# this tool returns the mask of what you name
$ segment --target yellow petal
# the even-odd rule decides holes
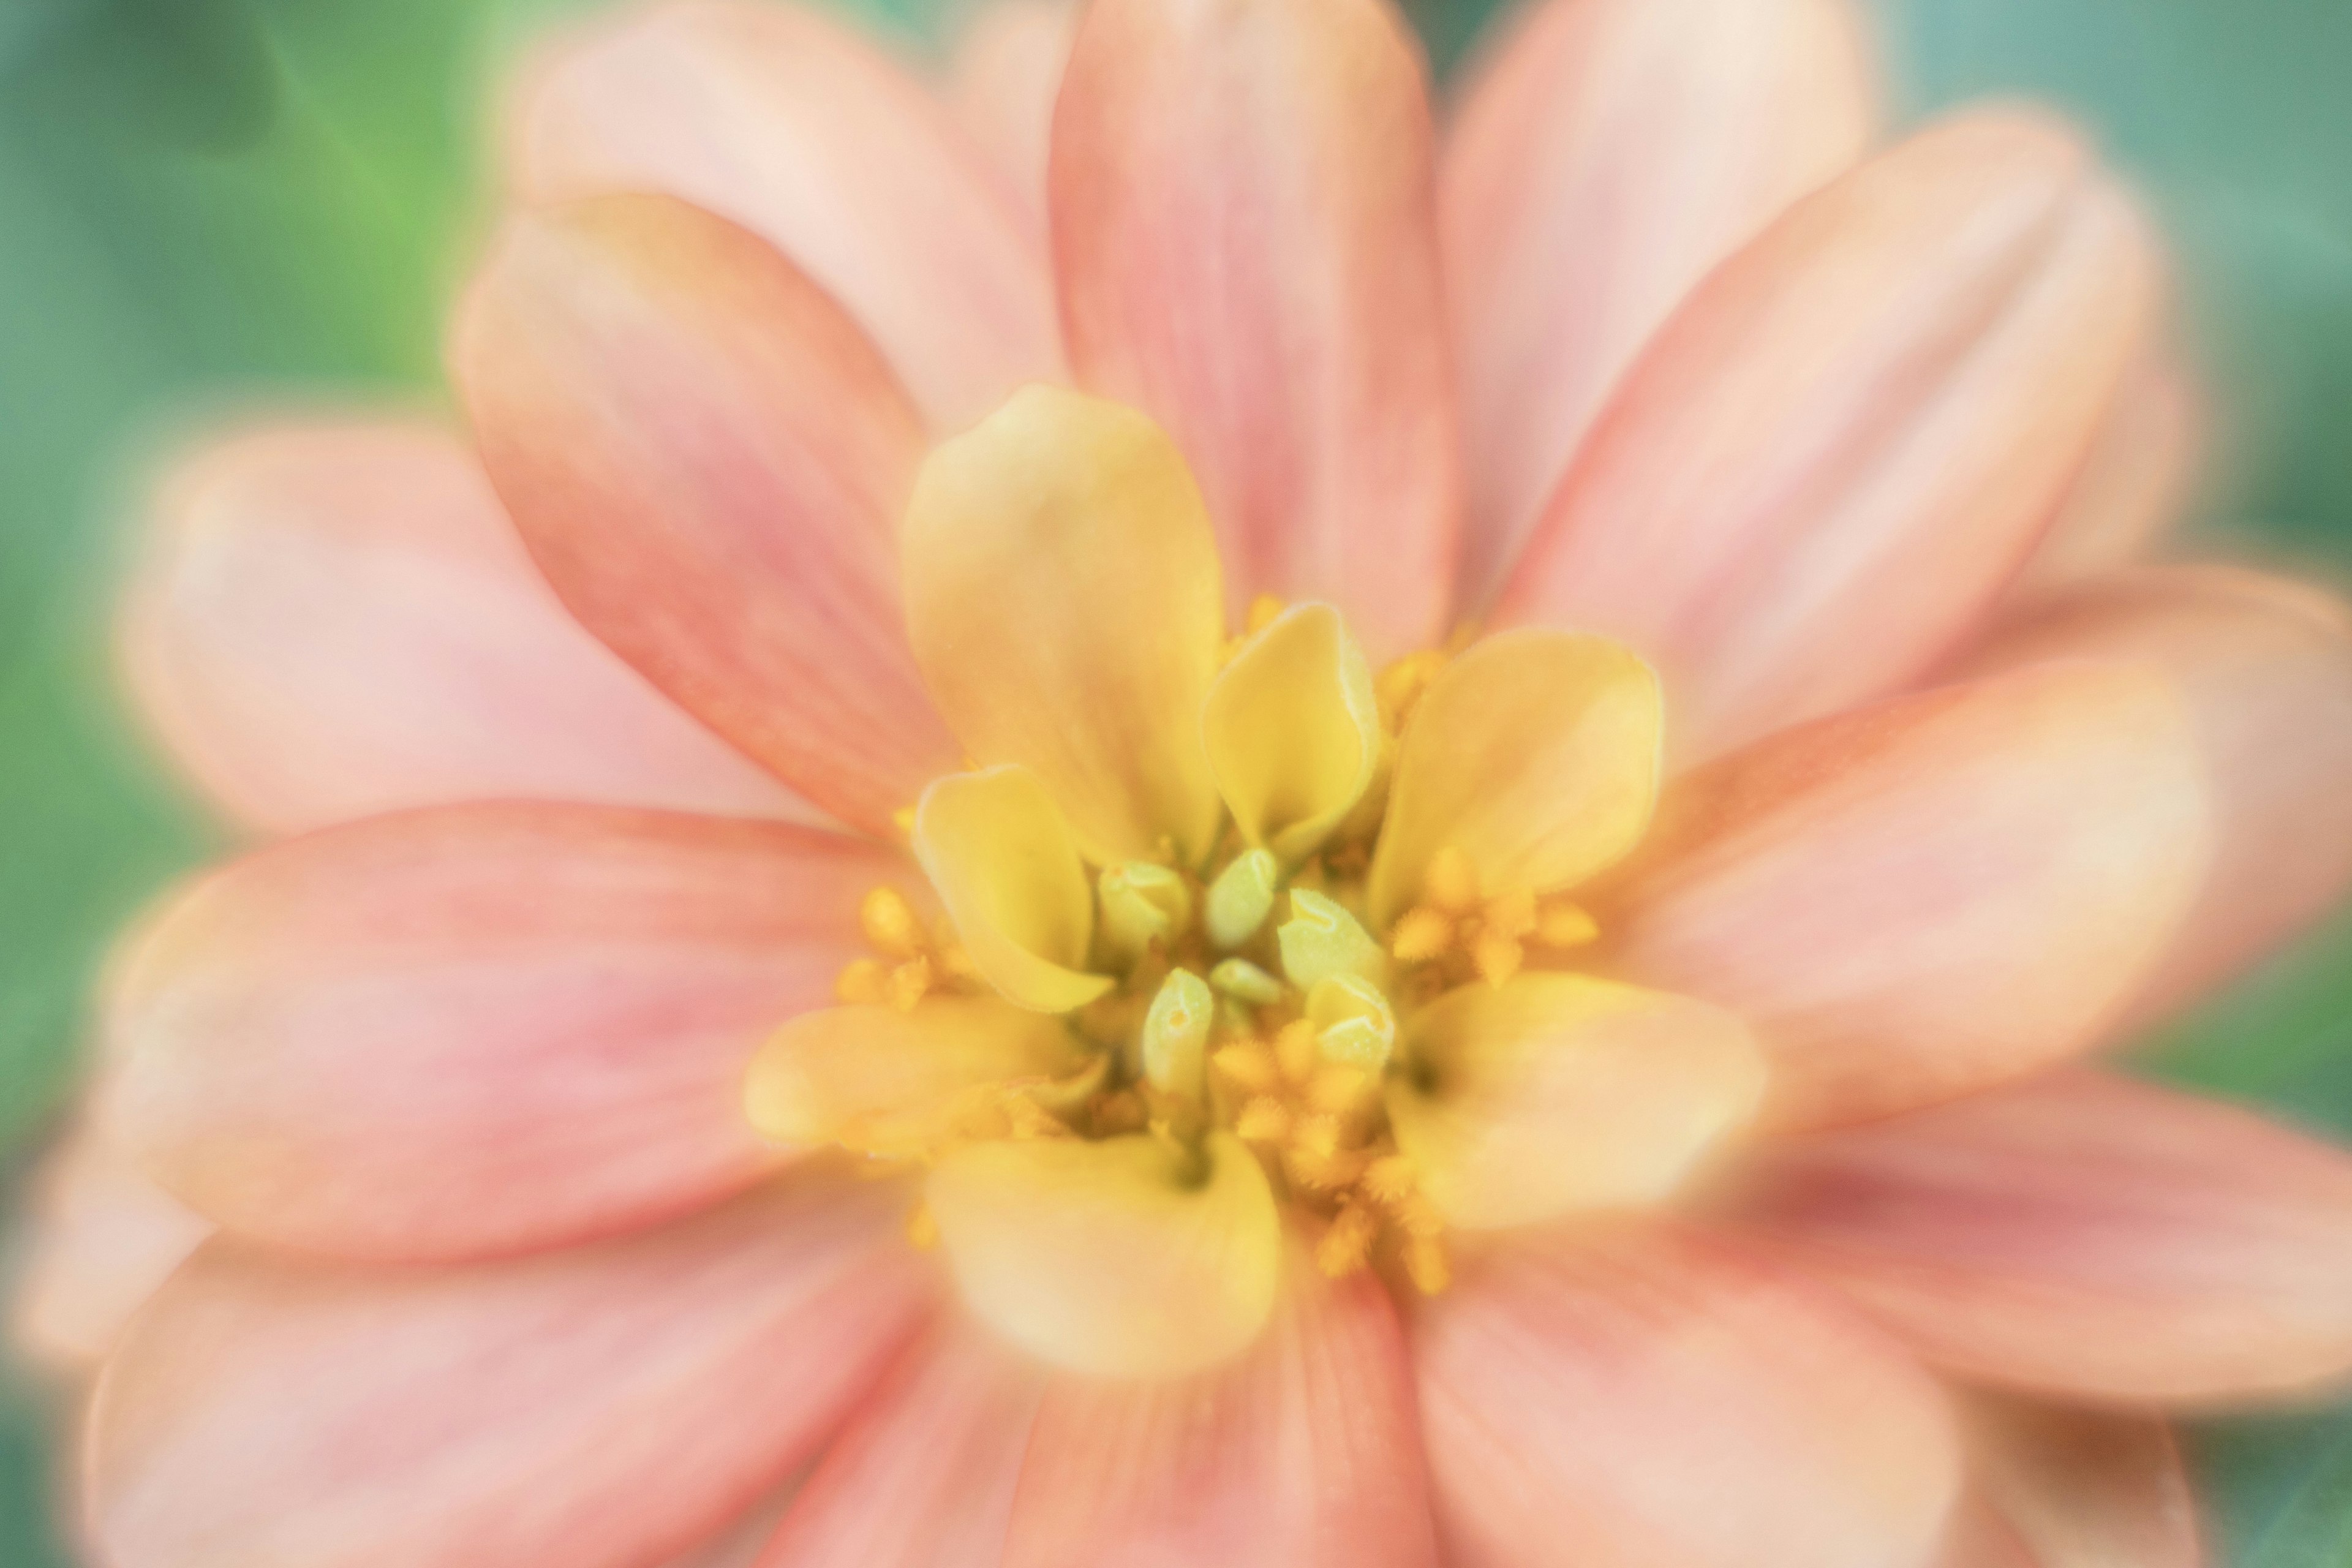
[[[1431,860],[1450,848],[1465,857],[1488,899],[1520,891],[1545,892],[1576,883],[1620,858],[1638,842],[1650,819],[1659,779],[1662,709],[1657,677],[1632,652],[1603,638],[1531,629],[1486,638],[1447,665],[1417,704],[1400,742],[1386,821],[1371,868],[1368,896],[1373,925],[1383,930],[1419,899]]]
[[[1200,735],[1200,715],[1219,660],[1224,633],[1221,573],[1208,518],[1176,447],[1140,414],[1064,390],[1031,386],[968,434],[941,445],[923,466],[900,535],[909,636],[927,682],[950,728],[981,762],[1026,765],[1045,782],[1089,858],[1100,864],[1156,858],[1165,838],[1191,860],[1207,853],[1221,811]]]
[[[1245,1349],[1264,1325],[1274,1301],[1281,1249],[1278,1215],[1263,1169],[1236,1138],[1217,1133],[1205,1141],[1206,1173],[1188,1172],[1183,1154],[1154,1137],[1136,1136],[1096,1142],[1031,1142],[974,1145],[942,1159],[928,1179],[927,1201],[965,1300],[982,1319],[1017,1344],[1056,1365],[1090,1374],[1131,1377],[1174,1376],[1213,1364]]]
[[[1525,973],[1501,987],[1461,986],[1409,1020],[1403,1043],[1412,1066],[1387,1091],[1397,1146],[1418,1169],[1422,1190],[1453,1224],[1467,1229],[1527,1225],[1575,1210],[1650,1205],[1667,1196],[1704,1155],[1752,1119],[1765,1083],[1763,1058],[1738,1016],[1694,1001],[1576,974]]]
[[[1084,1064],[1084,1052],[1060,1020],[988,998],[929,998],[908,1012],[877,1005],[826,1009],[795,1017],[772,1036],[752,1060],[746,1082],[746,1110],[754,1127],[766,1138],[802,1147],[837,1142],[872,1153],[907,1157],[925,1152],[1008,1083],[1067,1076]]]
[[[1295,606],[1253,637],[1225,668],[1210,691],[1202,721],[1208,759],[1223,798],[1248,844],[1268,848],[1284,863],[1294,864],[1314,850],[1366,793],[1380,760],[1381,720],[1370,670],[1336,609],[1324,604]]]
[[[1058,1014],[1080,1006],[1109,989],[1110,978],[1081,972],[1092,940],[1092,889],[1069,830],[1042,783],[1025,769],[1008,766],[939,778],[918,805],[912,847],[945,906],[974,965],[1003,996],[1024,1007]]]

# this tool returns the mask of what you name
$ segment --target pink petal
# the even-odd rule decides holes
[[[2170,1431],[2160,1422],[1982,1400],[1972,1412],[1971,1449],[1977,1466],[1979,1507],[2007,1542],[2008,1556],[1947,1554],[1942,1568],[2199,1568],[2203,1559],[2189,1483]]]
[[[687,1224],[619,1243],[490,1265],[421,1270],[305,1262],[215,1241],[164,1289],[133,1326],[101,1378],[90,1419],[87,1468],[91,1529],[105,1560],[122,1568],[503,1568],[520,1563],[629,1568],[687,1548],[755,1502],[819,1446],[871,1383],[925,1307],[930,1277],[898,1235],[904,1192],[835,1175],[796,1179]]]
[[[2241,973],[2338,903],[2352,885],[2352,614],[2330,596],[2284,579],[2219,567],[2146,568],[2085,584],[2013,620],[1971,664],[1978,669],[2000,669],[2052,659],[2087,658],[2142,661],[2170,676],[2188,700],[2214,805],[2214,859],[2190,915],[2127,1022],[2147,1022]]]
[[[1948,1099],[2044,1067],[2093,1045],[2173,937],[2206,866],[2210,808],[2184,707],[2160,677],[2124,665],[2063,664],[1906,697],[1783,733],[1694,774],[1665,800],[1649,868],[1603,929],[1617,932],[1619,969],[1641,984],[1711,1001],[1748,1018],[1773,1067],[1766,1119],[1783,1127],[1831,1125]]]
[[[121,986],[109,1022],[123,1059],[110,1101],[114,1123],[155,1176],[191,1206],[230,1228],[301,1247],[363,1258],[448,1258],[551,1244],[646,1224],[739,1191],[780,1158],[754,1136],[742,1106],[744,1073],[761,1040],[787,1017],[830,1001],[833,979],[858,947],[858,900],[878,883],[920,887],[908,864],[881,848],[811,829],[575,806],[484,805],[380,818],[294,840],[201,881],[152,927]]]
[[[830,811],[877,832],[958,754],[929,703],[906,643],[898,587],[896,531],[922,441],[912,412],[868,343],[815,285],[746,231],[667,197],[611,197],[512,220],[471,293],[457,336],[453,363],[492,478],[539,563],[579,619],[675,699]]]
[[[2015,587],[2023,592],[2067,585],[2124,564],[2145,552],[2184,511],[2198,477],[2206,444],[2205,415],[2196,385],[2168,345],[2145,347],[2108,413],[2055,518]]]
[[[121,633],[128,675],[150,719],[195,777],[238,817],[275,831],[292,831],[404,807],[489,797],[543,797],[761,816],[815,814],[746,758],[688,717],[577,624],[546,586],[471,457],[444,432],[421,420],[284,424],[216,444],[180,468],[165,489],[149,552],[125,606]]]
[[[1004,1568],[1155,1568],[1185,1563],[1242,1568],[1429,1568],[1435,1563],[1406,1345],[1388,1293],[1370,1273],[1332,1283],[1294,1256],[1283,1302],[1263,1339],[1239,1361],[1183,1380],[1127,1384],[1057,1378],[1040,1410],[1015,1507]]]
[[[805,1485],[757,1563],[761,1568],[991,1568],[1001,1562],[1007,1524],[1044,1374],[992,1342],[967,1320],[948,1325],[910,1349],[841,1434]]]
[[[677,0],[583,30],[541,58],[512,109],[509,172],[519,195],[541,203],[632,189],[676,195],[743,225],[783,251],[870,334],[937,429],[950,432],[984,414],[1023,382],[1056,376],[1060,363],[1047,253],[1016,189],[969,142],[949,110],[915,77],[855,31],[810,8],[719,0]]]
[[[662,1568],[755,1568],[761,1554],[797,1490],[795,1477],[750,1510],[729,1522],[716,1533],[688,1551],[667,1560]]]
[[[1045,235],[1051,130],[1056,100],[1076,24],[1073,7],[1060,0],[988,0],[973,15],[957,43],[952,67],[953,104],[967,132],[1018,193],[1041,237]]]
[[[1050,200],[1066,326],[1074,365],[1087,387],[1147,412],[1182,447],[1219,525],[1234,605],[1262,592],[1335,602],[1375,659],[1433,641],[1445,627],[1458,524],[1459,471],[1434,236],[1431,133],[1423,68],[1399,19],[1378,0],[1097,0],[1080,25],[1055,125]]]
[[[1974,113],[1925,132],[1808,198],[1710,277],[1646,349],[1552,500],[1496,609],[1498,622],[1566,624],[1626,639],[1664,673],[1679,749],[1697,757],[1889,690],[1915,678],[1971,626],[2025,559],[2079,468],[2149,319],[2156,292],[2151,242],[2138,216],[2063,127],[2005,110]]]
[[[12,1343],[30,1360],[53,1371],[76,1374],[94,1369],[125,1323],[162,1282],[211,1234],[214,1227],[144,1177],[129,1153],[100,1128],[83,1124],[70,1130],[35,1176],[14,1259],[10,1324]]]
[[[1793,1142],[1759,1168],[1741,1223],[1770,1237],[1778,1252],[1836,1284],[1934,1360],[1969,1377],[2061,1395],[2134,1402],[2207,1401],[2302,1391],[2352,1373],[2352,1157],[2234,1109],[2126,1079],[2075,1071],[1901,1118]]]
[[[1870,1330],[1791,1280],[1663,1229],[1600,1227],[1527,1234],[1469,1262],[1454,1288],[1429,1304],[1416,1339],[1421,1393],[1442,1535],[1454,1568],[1907,1568],[1928,1561],[1958,1479],[1958,1452],[1948,1415],[1936,1384]]]
[[[1643,344],[1700,279],[1790,205],[1861,157],[1876,118],[1876,92],[1860,23],[1846,0],[1551,0],[1519,19],[1474,82],[1444,153],[1440,215],[1463,389],[1470,506],[1462,589],[1475,605],[1496,587],[1605,398]]]

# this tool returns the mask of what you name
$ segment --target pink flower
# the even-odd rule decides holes
[[[1499,47],[1437,153],[1416,57],[1374,0],[1097,0],[1075,27],[1025,10],[984,19],[947,101],[834,26],[793,10],[680,3],[628,18],[542,59],[511,122],[517,201],[452,338],[473,448],[426,422],[290,426],[219,446],[183,473],[126,625],[138,694],[184,761],[238,817],[287,837],[184,890],[139,935],[108,998],[109,1054],[80,1194],[26,1321],[106,1357],[88,1418],[88,1525],[116,1568],[939,1564],[2190,1564],[2197,1534],[2160,1409],[2301,1393],[2352,1373],[2352,1159],[2241,1112],[2073,1063],[2245,968],[2352,884],[2352,635],[2338,607],[2293,584],[2223,568],[2132,564],[2170,509],[2195,422],[2160,327],[2158,260],[2133,205],[2064,127],[2016,109],[1969,112],[1883,149],[1854,26],[1832,0],[1551,0]],[[98,1321],[207,1231],[118,1336]],[[153,1248],[100,1245],[114,1201],[144,1213]]]

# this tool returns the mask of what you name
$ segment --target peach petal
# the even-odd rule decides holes
[[[1985,1399],[1971,1409],[1971,1451],[1977,1472],[1975,1505],[1987,1519],[1989,1541],[1973,1554],[1948,1551],[1941,1568],[2199,1568],[2203,1561],[2190,1486],[2170,1431],[2159,1422]]]
[[[967,1321],[949,1324],[912,1347],[834,1442],[756,1563],[759,1568],[992,1568],[999,1563],[1044,1379],[1037,1370],[992,1342]]]
[[[229,1229],[334,1255],[402,1259],[479,1255],[605,1234],[713,1202],[750,1183],[779,1158],[755,1136],[742,1108],[744,1071],[765,1037],[788,1016],[830,1002],[834,975],[859,949],[859,898],[878,882],[922,890],[910,865],[877,847],[811,829],[581,806],[478,805],[380,818],[293,840],[202,880],[155,922],[127,968],[108,1023],[122,1058],[107,1107],[112,1124],[167,1190]]]
[[[1904,1117],[1792,1142],[1759,1167],[1738,1212],[1741,1226],[1769,1238],[1776,1253],[1834,1283],[1934,1361],[1970,1378],[2075,1399],[2194,1404],[2301,1392],[2352,1374],[2352,1156],[2214,1101],[2078,1070]]]
[[[303,1260],[215,1240],[165,1288],[127,1332],[95,1394],[87,1453],[89,1519],[98,1551],[124,1568],[499,1568],[523,1563],[627,1568],[688,1548],[762,1498],[822,1443],[879,1373],[925,1310],[932,1277],[898,1234],[904,1191],[839,1175],[806,1175],[682,1225],[617,1243],[492,1264],[403,1270]]]
[[[1664,802],[1649,863],[1602,928],[1618,935],[1617,969],[1637,983],[1711,1001],[1747,1016],[1773,1067],[1766,1121],[1786,1128],[1832,1125],[1955,1097],[2051,1064],[2093,1046],[2173,938],[2206,866],[2210,808],[2187,715],[2168,682],[2131,666],[2066,663],[1906,697],[1783,733],[1692,775]]]
[[[2205,413],[2193,380],[2168,343],[2147,346],[2124,384],[2054,521],[2015,585],[2021,594],[2068,585],[2121,566],[2142,554],[2181,516],[2195,486],[2206,443]]]
[[[212,1233],[214,1226],[149,1181],[125,1149],[86,1118],[68,1131],[31,1180],[28,1209],[11,1251],[11,1342],[29,1360],[55,1373],[76,1374],[94,1370],[124,1324],[162,1282]]]
[[[990,0],[975,11],[958,39],[951,66],[951,101],[964,128],[1021,197],[1042,243],[1046,230],[1047,184],[1052,121],[1076,26],[1074,8],[1061,0]]]
[[[922,439],[902,394],[856,328],[799,271],[744,229],[666,197],[610,197],[511,219],[467,299],[451,357],[489,473],[541,567],[580,620],[677,701],[829,811],[877,832],[957,754],[930,705],[904,637],[895,534]]]
[[[286,833],[404,807],[482,798],[533,797],[816,819],[814,810],[679,710],[577,624],[546,586],[472,458],[443,429],[418,418],[295,421],[241,433],[198,452],[171,474],[119,625],[123,662],[135,696],[177,759],[236,817]]]
[[[1055,1379],[1040,1411],[1016,1500],[1003,1568],[1150,1568],[1177,1563],[1219,1564],[1219,1568],[1433,1568],[1435,1559],[1406,1346],[1390,1298],[1370,1274],[1329,1282],[1294,1255],[1282,1303],[1265,1337],[1243,1359],[1185,1379],[1144,1384]]]
[[[1973,669],[1995,671],[2053,659],[2089,658],[2141,661],[2170,676],[2188,702],[2214,805],[2214,860],[2189,915],[2125,1026],[2148,1022],[2242,972],[2338,903],[2352,881],[2352,616],[2339,601],[2295,582],[2224,567],[2147,567],[2082,585],[2015,618],[1970,662]]]
[[[1916,677],[1970,628],[2025,560],[2081,465],[2150,318],[2157,292],[2152,243],[2138,215],[2064,129],[2014,110],[1973,112],[1925,132],[1809,197],[1711,276],[1647,348],[1552,499],[1497,606],[1497,622],[1563,624],[1622,637],[1662,669],[1680,752],[1696,758],[1893,689]]]
[[[911,73],[855,30],[804,6],[685,0],[632,11],[576,35],[527,72],[509,128],[509,174],[518,195],[538,204],[629,190],[674,195],[741,224],[782,250],[870,334],[937,430],[952,430],[986,412],[1024,381],[1056,375],[1060,363],[1047,251],[1016,190],[969,141],[948,107]]]
[[[1908,1568],[1928,1562],[1958,1480],[1959,1451],[1937,1386],[1871,1329],[1789,1279],[1662,1228],[1610,1227],[1530,1233],[1466,1261],[1459,1280],[1422,1314],[1415,1354],[1442,1542],[1455,1568],[1747,1568],[1764,1563],[1824,1568]]]
[[[1550,0],[1517,20],[1475,79],[1444,150],[1440,191],[1441,230],[1462,384],[1470,502],[1462,584],[1465,604],[1479,604],[1499,584],[1561,473],[1636,353],[1703,277],[1794,201],[1847,168],[1864,153],[1877,117],[1876,90],[1859,20],[1846,0]]]
[[[1431,135],[1423,68],[1399,18],[1379,0],[1243,0],[1223,6],[1181,0],[1100,0],[1084,14],[1054,123],[1050,199],[1065,324],[1074,365],[1085,384],[1150,413],[1184,449],[1217,521],[1234,607],[1260,593],[1333,602],[1376,661],[1434,640],[1449,613],[1461,483],[1434,237]]]

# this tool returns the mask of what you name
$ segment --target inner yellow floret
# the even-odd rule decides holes
[[[1697,1005],[1573,972],[1597,924],[1568,894],[1639,840],[1657,790],[1661,710],[1654,675],[1626,650],[1595,637],[1528,631],[1391,654],[1377,672],[1334,605],[1256,596],[1232,632],[1209,518],[1172,445],[1139,415],[1068,393],[1034,388],[925,466],[901,538],[911,641],[935,699],[974,761],[933,783],[902,820],[933,899],[878,887],[856,912],[866,949],[839,973],[836,1007],[793,1020],[763,1049],[748,1083],[751,1121],[780,1142],[835,1146],[925,1176],[910,1234],[942,1249],[974,1310],[1039,1355],[1084,1371],[1149,1376],[1205,1365],[1249,1342],[1293,1261],[1340,1277],[1370,1268],[1409,1291],[1446,1286],[1448,1230],[1521,1224],[1578,1207],[1654,1201],[1757,1101],[1762,1068],[1737,1023]]]

